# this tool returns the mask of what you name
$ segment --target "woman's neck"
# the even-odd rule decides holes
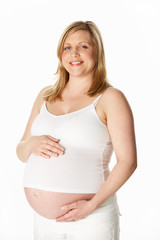
[[[65,88],[68,92],[72,92],[73,94],[73,92],[79,94],[79,95],[84,94],[88,91],[92,83],[92,78],[82,78],[70,77],[68,83],[67,83]]]

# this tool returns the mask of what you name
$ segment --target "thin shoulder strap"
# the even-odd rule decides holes
[[[102,95],[101,93],[94,101],[93,103],[95,107],[96,105],[98,102],[98,101]]]

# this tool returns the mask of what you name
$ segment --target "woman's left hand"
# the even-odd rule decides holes
[[[64,209],[61,208],[62,210],[70,210],[62,216],[61,216],[57,218],[56,219],[57,222],[72,222],[74,219],[74,221],[79,220],[86,217],[87,216],[94,210],[94,208],[90,200],[80,200],[75,202],[62,206],[66,208]]]

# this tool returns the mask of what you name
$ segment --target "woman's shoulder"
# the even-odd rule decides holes
[[[44,103],[44,101],[43,96],[46,91],[52,87],[52,85],[48,85],[48,86],[43,87],[38,93],[36,100],[39,111],[39,113],[42,106]]]
[[[114,87],[108,87],[102,94],[102,102],[106,102],[107,104],[107,102],[111,103],[112,101],[116,101],[124,99],[126,99],[126,98],[123,92],[120,90]]]
[[[120,90],[114,87],[109,87],[103,92],[103,96],[106,98],[121,97],[125,96],[124,95],[124,93]]]
[[[109,87],[103,92],[102,97],[102,104],[104,109],[115,108],[117,105],[117,107],[121,107],[121,106],[123,107],[128,105],[129,107],[129,104],[124,93],[120,90],[114,87]]]
[[[40,90],[38,93],[37,97],[39,101],[40,102],[44,102],[43,97],[43,96],[45,92],[46,91],[52,86],[50,85],[48,86],[46,86],[41,89]]]

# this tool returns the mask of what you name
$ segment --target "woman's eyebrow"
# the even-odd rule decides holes
[[[77,44],[86,43],[90,45],[91,45],[91,42],[86,41],[82,41]],[[71,45],[71,43],[70,43],[64,43],[64,45],[68,45],[66,44]]]
[[[64,45],[67,44],[71,45],[69,44],[71,43],[64,43]]]
[[[79,43],[79,44],[83,43],[92,44],[90,42],[86,41],[82,41],[80,42]]]

